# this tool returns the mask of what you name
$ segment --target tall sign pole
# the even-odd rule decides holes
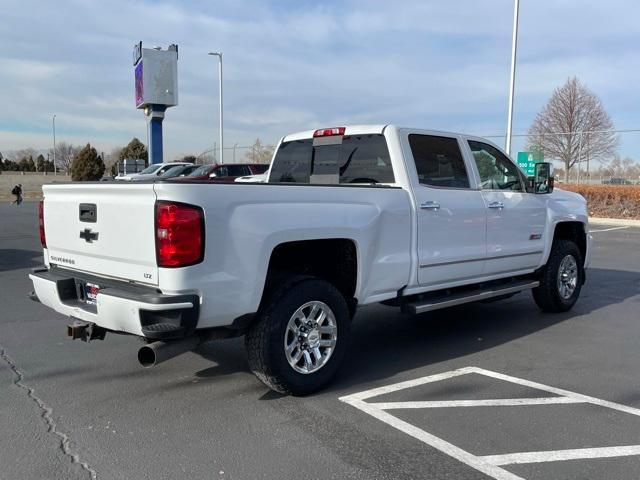
[[[178,105],[177,74],[178,46],[174,44],[170,45],[165,51],[158,47],[150,49],[142,48],[142,41],[134,46],[133,60],[135,79],[135,95],[136,107],[143,110],[148,122],[148,147],[150,163],[163,163],[163,138],[162,125],[167,108]]]
[[[514,0],[513,32],[512,40],[511,63],[509,98],[507,129],[505,147],[505,151],[509,156],[511,152],[512,130],[513,115],[514,95],[516,71],[516,61],[517,45],[518,27],[519,5],[519,0]]]

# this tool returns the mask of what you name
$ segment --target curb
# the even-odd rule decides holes
[[[603,218],[595,217],[589,217],[589,224],[604,225],[627,226],[636,227],[640,227],[640,220],[624,219]]]

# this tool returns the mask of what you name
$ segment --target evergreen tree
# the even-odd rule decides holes
[[[119,158],[120,161],[127,159],[141,159],[148,160],[148,153],[146,148],[144,144],[137,138],[133,138],[126,147],[125,147],[120,151]]]
[[[74,181],[78,181],[99,180],[102,176],[105,170],[105,166],[103,161],[98,154],[95,148],[94,148],[88,143],[74,158],[70,169],[73,182]]]
[[[39,172],[44,172],[46,168],[46,161],[43,155],[39,154],[36,160],[36,171]]]

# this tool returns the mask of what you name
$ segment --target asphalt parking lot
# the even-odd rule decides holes
[[[281,397],[269,391],[247,370],[241,338],[211,343],[148,371],[136,362],[138,339],[114,335],[89,344],[66,340],[67,319],[27,299],[29,269],[41,264],[34,202],[18,207],[0,204],[0,357],[0,479],[66,478],[317,479],[324,478],[383,479],[425,478],[434,479],[638,479],[640,470],[640,229],[593,226],[595,241],[593,261],[582,296],[571,313],[552,315],[540,313],[527,293],[496,303],[468,305],[413,318],[388,307],[375,305],[361,309],[355,320],[350,350],[338,378],[328,390],[308,398]]]

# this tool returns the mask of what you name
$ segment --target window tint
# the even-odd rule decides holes
[[[311,168],[312,146],[312,139],[285,142],[280,145],[273,163],[270,176],[269,181],[278,182],[309,183]]]
[[[383,135],[361,135],[344,137],[342,147],[340,166],[339,170],[340,178],[340,183],[394,183],[394,176],[386,141]]]
[[[309,139],[287,142],[281,144],[274,159],[269,180],[273,182],[322,183],[331,183],[330,179],[339,179],[340,184],[359,183],[395,183],[393,171],[385,137],[380,134],[343,136],[342,144],[320,145],[313,146],[313,140]]]
[[[508,159],[504,154],[494,147],[485,143],[469,140],[469,144],[480,175],[481,185],[481,189],[494,190],[500,190],[523,191],[523,188],[519,171],[515,164]]]
[[[408,139],[415,162],[419,180],[421,184],[445,188],[469,188],[469,180],[462,156],[456,138],[451,138],[427,135],[411,134]]]
[[[254,174],[260,174],[264,173],[268,170],[269,166],[269,164],[256,164],[258,165],[254,165],[250,168],[252,169]]]

